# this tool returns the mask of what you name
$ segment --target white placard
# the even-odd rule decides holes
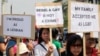
[[[70,10],[69,15],[70,13],[69,18],[70,22],[69,27],[70,25],[69,29],[70,27],[70,32],[88,32],[95,31],[99,31],[99,15],[98,17],[99,13],[99,8],[98,7],[100,6],[93,4],[83,3],[75,2],[71,2],[69,8],[70,8],[69,12]]]
[[[92,36],[90,37],[98,38],[99,37],[99,33],[97,32],[92,32]]]
[[[26,37],[30,38],[28,37],[31,37],[31,20],[32,20],[31,16],[26,16],[22,15],[24,16],[20,15],[4,15],[3,18],[3,33],[4,35],[15,36]]]
[[[63,13],[62,13],[62,5],[60,4],[59,5],[52,5],[53,3],[50,3],[50,4],[48,3],[48,5],[46,4],[45,6],[42,2],[43,5],[40,6],[36,6],[36,24],[37,26],[46,26],[47,25],[49,27],[53,26],[53,27],[57,27],[57,26],[55,26],[55,25],[58,25],[59,26],[59,25],[62,25],[63,26]],[[50,6],[51,5],[51,6]],[[53,25],[54,25],[54,26]]]

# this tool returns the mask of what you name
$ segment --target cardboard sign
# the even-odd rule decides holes
[[[98,7],[100,6],[93,4],[84,3],[74,2],[70,2],[68,8],[68,23],[69,25],[68,26],[69,32],[88,32],[95,31],[99,31],[100,27],[99,29],[99,8]]]
[[[36,26],[39,27],[62,27],[63,25],[63,18],[62,7],[61,3],[37,3],[36,6]]]
[[[91,37],[95,38],[99,38],[99,32],[91,32]]]
[[[3,18],[3,33],[4,35],[15,36],[25,37],[29,38],[33,36],[34,34],[33,35],[34,31],[31,29],[36,29],[32,27],[34,27],[34,21],[33,23],[34,19],[33,21],[34,17],[33,19],[32,16],[22,15],[4,15]]]

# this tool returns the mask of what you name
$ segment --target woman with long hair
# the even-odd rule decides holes
[[[49,31],[50,33],[49,28],[41,28],[39,32],[39,37],[38,42],[39,44],[35,46],[34,51],[34,55],[37,56],[51,56],[51,55],[55,56],[59,56],[55,46],[50,42],[50,36]]]
[[[78,35],[74,34],[76,35],[69,36],[71,37],[68,39],[67,45],[66,49],[67,47],[67,56],[83,56],[83,45],[82,38]]]

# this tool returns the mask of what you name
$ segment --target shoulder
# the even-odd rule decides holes
[[[59,44],[61,43],[57,40],[54,40],[53,43]]]
[[[15,46],[16,45],[16,41],[12,40],[9,40],[7,46],[7,48],[10,48]]]
[[[53,43],[52,45],[55,50],[56,48],[56,47]]]
[[[36,48],[40,48],[40,44],[38,44],[34,47]]]
[[[61,46],[61,43],[58,41],[52,43],[54,44],[54,45],[58,47]]]

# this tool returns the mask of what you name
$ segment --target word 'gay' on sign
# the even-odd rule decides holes
[[[35,13],[36,17],[36,26],[39,27],[63,27],[63,18],[62,7],[61,3],[37,3],[36,6],[36,10],[35,8],[36,15]]]

